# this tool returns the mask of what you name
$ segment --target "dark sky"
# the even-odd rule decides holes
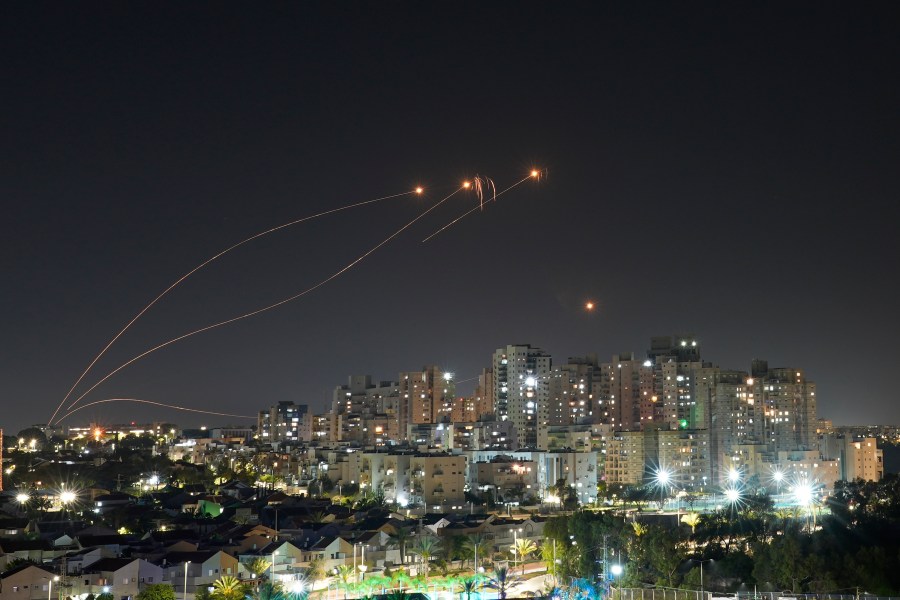
[[[407,196],[298,225],[239,248],[187,281],[137,322],[85,380],[90,383],[136,354],[167,339],[290,296],[341,268],[477,172],[506,188],[536,166],[550,171],[544,182],[524,184],[427,243],[421,238],[476,204],[472,194],[453,198],[346,274],[291,305],[169,346],[121,372],[86,397],[90,400],[125,396],[245,414],[284,399],[322,406],[349,374],[368,373],[385,380],[434,362],[466,378],[476,375],[499,345],[529,342],[561,358],[589,353],[645,352],[651,335],[696,332],[706,358],[724,367],[748,369],[751,358],[768,358],[772,366],[803,367],[819,385],[819,414],[841,423],[900,423],[896,389],[898,322],[897,228],[900,173],[900,20],[895,3],[619,3],[605,8],[587,3],[347,3],[17,2],[0,7],[0,195],[3,207],[0,384],[0,425],[12,430],[46,419],[93,356],[147,302],[197,263],[251,234],[323,210],[426,185],[428,197]],[[194,424],[224,421],[119,402],[85,409],[71,423],[156,418]],[[600,303],[594,315],[580,309],[588,297]]]

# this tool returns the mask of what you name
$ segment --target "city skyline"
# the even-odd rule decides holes
[[[425,361],[420,369],[396,369],[390,373],[350,373],[330,387],[328,396],[318,403],[302,398],[277,398],[275,403],[302,406],[310,415],[340,412],[359,412],[360,406],[343,406],[343,391],[350,390],[364,394],[405,396],[407,400],[395,417],[400,419],[400,424],[453,422],[459,420],[481,420],[483,414],[473,408],[483,401],[497,420],[509,419],[529,442],[521,441],[523,446],[543,445],[536,428],[540,426],[582,423],[605,423],[617,430],[634,431],[642,428],[646,414],[676,429],[688,413],[667,415],[661,407],[675,405],[661,402],[657,410],[640,409],[637,395],[626,411],[633,411],[633,421],[626,416],[622,393],[629,389],[627,380],[610,387],[609,377],[624,361],[629,378],[641,379],[641,389],[654,390],[652,380],[683,374],[696,386],[694,379],[715,372],[728,378],[740,375],[740,384],[748,377],[751,382],[756,369],[806,372],[804,366],[770,364],[765,358],[755,358],[746,365],[723,365],[707,354],[693,333],[684,332],[680,334],[651,337],[644,352],[620,352],[605,356],[594,352],[581,356],[556,356],[535,345],[519,343],[500,347],[491,354],[492,363],[485,364],[479,375],[467,376]],[[241,418],[216,413],[202,414],[172,410],[173,418],[150,417],[153,422],[196,422],[210,428],[229,424],[253,425],[258,418],[257,411],[266,409],[266,401],[260,400],[255,404],[249,401],[244,405],[245,415]],[[74,411],[61,410],[54,423],[55,427],[83,426],[85,422],[104,425],[116,422],[107,416],[108,403],[94,404],[87,398],[77,403]],[[593,394],[587,405],[566,416],[560,394],[565,395],[566,386],[553,380],[568,373],[575,377],[587,377],[588,387],[582,394]],[[538,364],[508,370],[505,366],[506,353],[523,352]],[[473,401],[471,419],[456,419],[451,416],[458,405],[458,401]],[[668,390],[659,389],[648,393],[673,393],[672,402],[680,400],[683,393],[691,394],[692,390],[680,390],[680,385]],[[671,351],[683,345],[687,363],[672,363]],[[527,399],[537,400],[538,412],[524,411]],[[610,394],[621,399],[616,410],[606,406]],[[507,399],[499,388],[519,385]],[[817,418],[833,421],[828,414],[817,414],[815,407],[812,412]],[[397,433],[389,440],[404,441],[406,433]],[[526,412],[538,415],[521,422]],[[692,424],[691,428],[707,429],[708,425]],[[637,376],[641,366],[647,373]],[[152,410],[160,411],[160,406],[150,406]],[[482,384],[492,389],[485,393]],[[834,423],[838,425],[856,425],[852,423]],[[601,392],[601,378],[606,386]],[[429,381],[443,384],[434,387]],[[592,389],[591,377],[597,387]]]
[[[892,304],[898,280],[889,273],[898,182],[900,85],[894,75],[900,44],[889,5],[804,7],[765,3],[747,7],[536,7],[463,5],[387,10],[382,7],[264,7],[251,11],[209,6],[15,5],[0,22],[4,80],[12,82],[0,117],[1,197],[5,198],[4,294],[0,295],[0,398],[8,431],[46,420],[90,361],[144,305],[196,264],[256,233],[317,213],[394,194],[403,196],[316,219],[249,243],[201,271],[153,307],[99,361],[78,394],[121,363],[163,341],[293,295],[332,275],[477,174],[504,190],[538,168],[543,176],[483,205],[471,192],[461,192],[345,274],[289,305],[167,347],[118,373],[86,398],[133,397],[245,415],[281,399],[324,405],[349,374],[384,376],[434,363],[465,378],[477,376],[503,344],[533,343],[561,362],[569,356],[644,353],[651,336],[694,331],[711,361],[725,368],[747,369],[754,358],[804,369],[820,389],[819,414],[841,424],[900,423],[892,375],[900,323]],[[122,403],[102,406],[110,420],[206,420]],[[423,244],[426,236],[476,206],[480,209]]]

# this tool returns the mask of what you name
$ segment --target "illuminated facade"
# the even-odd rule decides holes
[[[547,448],[549,381],[551,374],[551,356],[540,349],[527,345],[510,345],[494,352],[492,364],[495,414],[497,419],[511,421],[518,434],[518,442],[524,448]]]

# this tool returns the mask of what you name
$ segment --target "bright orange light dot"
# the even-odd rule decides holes
[[[536,170],[532,170],[531,172],[531,176],[536,178],[538,176],[539,172]]]
[[[422,194],[424,190],[423,189],[422,187],[417,187],[415,190],[416,193],[418,194]]]
[[[589,301],[585,303],[585,309],[589,311],[590,311],[594,310],[595,306],[595,304],[591,301]]]
[[[463,183],[463,187],[467,189],[471,186],[471,183],[467,181]]]

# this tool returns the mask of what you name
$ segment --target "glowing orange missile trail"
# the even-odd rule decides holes
[[[471,209],[455,219],[451,221],[422,240],[423,243],[428,241],[437,235],[472,213],[481,208],[481,204]],[[533,170],[530,174],[522,179],[503,190],[499,192],[494,193],[493,198],[496,202],[497,198],[521,184],[528,180],[537,178],[540,174],[535,175],[536,171]],[[469,182],[465,182],[463,187],[467,189],[469,188]]]
[[[338,271],[314,285],[294,295],[267,306],[190,332],[164,342],[132,358],[115,369],[102,378],[75,400],[67,409],[71,409],[90,392],[121,370],[140,359],[162,348],[197,334],[263,313],[293,301],[315,290],[343,274],[362,261],[377,250],[389,242],[446,201],[461,191],[461,187],[422,212],[399,229]]]
[[[245,244],[256,239],[294,225],[334,213],[378,202],[408,195],[414,193],[421,194],[424,190],[420,186],[413,191],[400,193],[351,204],[325,211],[286,223],[253,235],[221,251],[193,268],[177,280],[156,297],[139,312],[117,333],[97,355],[78,378],[56,408],[47,423],[51,423],[76,388],[99,360],[120,337],[145,313],[172,290],[195,273],[220,257]]]
[[[252,416],[227,413],[193,408],[163,403],[149,400],[134,398],[109,398],[90,402],[73,409],[61,416],[56,422],[58,424],[74,413],[91,406],[112,402],[130,402],[147,404],[184,411],[198,413],[246,419],[255,419],[258,417]]]

